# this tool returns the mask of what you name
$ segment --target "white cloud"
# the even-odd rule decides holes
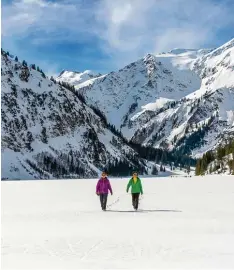
[[[94,37],[99,39],[99,44],[104,53],[111,56],[112,66],[119,67],[144,55],[149,52],[153,53],[157,52],[166,51],[178,47],[196,48],[215,42],[217,32],[229,26],[234,25],[233,9],[229,5],[234,6],[232,0],[223,1],[205,0],[116,0],[83,1],[81,0],[66,0],[54,2],[43,0],[17,0],[10,4],[4,4],[2,8],[2,31],[3,39],[11,43],[16,43],[18,39],[29,37],[32,45],[70,41],[75,42],[91,42]]]
[[[93,15],[82,5],[80,1],[60,1],[57,3],[44,0],[16,0],[11,4],[3,5],[2,18],[2,33],[3,37],[28,36],[33,35],[32,40],[36,35],[37,33],[41,35],[40,38],[51,38],[51,42],[54,38],[63,37],[63,39],[70,38],[74,40],[78,39],[77,33],[85,33],[89,31],[90,27],[88,22]]]
[[[102,22],[105,31],[100,30],[100,33],[109,46],[118,51],[124,52],[133,50],[136,55],[147,52],[145,50],[154,51],[162,51],[170,49],[174,47],[199,47],[215,38],[217,30],[229,24],[234,24],[232,9],[229,9],[227,1],[225,5],[216,4],[210,0],[195,0],[191,1],[183,0],[127,0],[123,0],[113,1],[105,0],[100,3],[100,8],[101,12],[97,14],[98,20]]]

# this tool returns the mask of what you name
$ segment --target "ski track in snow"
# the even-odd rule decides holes
[[[148,268],[193,269],[234,269],[234,176],[210,176],[208,177],[178,178],[142,178],[144,194],[141,198],[138,212],[132,210],[131,195],[125,192],[128,179],[110,179],[114,193],[113,197],[109,194],[107,212],[101,212],[99,198],[95,194],[95,187],[97,180],[93,180],[23,181],[2,182],[2,269],[108,269],[144,269]]]

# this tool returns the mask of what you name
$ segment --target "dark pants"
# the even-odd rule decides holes
[[[108,194],[100,194],[100,201],[102,209],[102,210],[106,210],[106,207]]]
[[[135,210],[139,209],[138,208],[139,201],[139,197],[140,193],[132,193],[132,204]]]

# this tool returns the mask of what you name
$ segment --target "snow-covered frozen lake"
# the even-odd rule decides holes
[[[140,203],[139,212],[132,212],[131,197],[125,191],[128,179],[110,179],[114,193],[108,200],[109,211],[105,212],[101,211],[98,198],[95,193],[96,180],[20,181],[5,181],[1,183],[2,191],[2,269],[12,268],[17,269],[107,269],[138,269],[149,268],[160,269],[165,268],[176,269],[188,269],[192,268],[201,269],[234,269],[234,177],[216,176],[205,177],[181,178],[142,178],[144,194]]]

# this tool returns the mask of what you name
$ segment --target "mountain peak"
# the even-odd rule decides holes
[[[149,53],[145,55],[144,60],[152,59],[156,57],[152,54],[150,53]]]
[[[74,85],[80,84],[85,82],[91,79],[97,78],[98,77],[102,75],[101,73],[97,74],[94,72],[90,70],[86,70],[82,72],[74,71],[63,70],[59,75],[56,80],[59,81],[61,81],[60,80],[68,83]]]
[[[62,70],[60,74],[57,76],[60,77],[63,75],[68,74],[79,74],[82,72],[76,71]]]

